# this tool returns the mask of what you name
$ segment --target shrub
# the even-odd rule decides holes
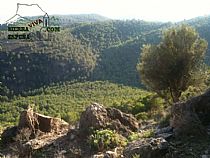
[[[88,141],[88,142],[93,150],[99,151],[103,151],[109,149],[111,149],[117,146],[125,146],[127,144],[127,140],[122,136],[118,134],[114,131],[106,129],[104,130],[96,130],[93,134],[89,136]]]
[[[146,94],[142,95],[139,97],[132,100],[131,100],[121,103],[121,105],[114,105],[115,108],[117,108],[126,113],[130,113],[136,116],[137,120],[138,119],[146,120],[152,117],[157,113],[163,111],[165,102],[164,101],[163,99],[159,97],[155,94],[149,93],[151,94]]]
[[[148,113],[144,112],[142,112],[135,115],[135,117],[139,120],[148,120]]]
[[[135,154],[131,157],[134,158],[140,158],[140,155],[136,154]]]
[[[184,92],[182,94],[180,98],[180,100],[185,101],[197,95],[201,95],[204,91],[205,87],[199,88],[201,87],[197,87],[189,86],[187,90]]]
[[[140,134],[135,132],[132,132],[132,134],[128,136],[128,141],[132,141],[136,140],[140,138]]]
[[[80,117],[78,112],[70,111],[72,112],[68,112],[66,115],[65,113],[63,117],[62,118],[62,119],[71,124],[75,124],[79,119],[79,117]]]
[[[148,129],[150,130],[147,130],[142,133],[141,132],[140,138],[149,138],[154,136],[154,130],[152,129]]]

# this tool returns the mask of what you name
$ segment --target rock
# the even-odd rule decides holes
[[[69,129],[68,133],[67,134],[68,138],[72,141],[76,139],[77,137],[78,139],[78,130],[74,129]]]
[[[201,158],[210,158],[210,156],[208,155],[201,155]]]
[[[85,132],[89,132],[87,130],[91,127],[93,127],[97,129],[104,128],[107,124],[107,122],[109,122],[107,115],[107,110],[101,105],[94,103],[96,104],[93,104],[87,107],[85,111],[81,114],[79,126],[79,129]]]
[[[159,134],[155,136],[156,138],[161,137],[165,139],[166,140],[168,140],[173,137],[173,134],[171,133],[162,133],[160,134]]]
[[[67,129],[69,125],[69,124],[62,120],[58,118],[55,118],[47,116],[37,113],[34,112],[33,109],[29,108],[30,109],[25,110],[21,113],[19,121],[18,126],[11,127],[4,130],[1,136],[3,142],[8,143],[15,142],[15,138],[16,139],[18,139],[16,141],[21,141],[19,140],[23,138],[32,139],[38,137],[39,137],[39,135],[44,133],[47,132],[52,132],[57,133],[59,130],[60,132],[64,129]]]
[[[13,126],[15,127],[9,127],[5,129],[1,135],[2,143],[5,144],[11,143],[15,141],[15,138],[18,132],[18,130],[17,126]]]
[[[139,125],[137,120],[130,114],[126,114],[117,109],[113,108],[106,108],[106,109],[108,113],[108,117],[109,117],[114,120],[119,120],[121,124],[125,125],[126,126],[133,131],[137,131],[139,129]]]
[[[124,156],[122,154],[121,156],[122,150],[124,148],[118,147],[117,147],[113,150],[115,151],[105,151],[104,153],[98,154],[93,155],[92,158],[119,158]]]
[[[114,151],[106,151],[105,155],[104,153],[104,158],[117,158],[118,154],[117,156],[117,153],[112,152]]]
[[[169,126],[170,127],[160,128],[162,129],[157,129],[155,132],[155,136],[156,138],[161,137],[167,140],[173,137],[173,128]]]
[[[32,108],[30,108],[28,109],[23,111],[20,116],[18,127],[18,129],[28,128],[32,130],[35,134],[39,129],[42,132],[51,132],[52,130],[56,131],[61,128],[67,127],[68,125],[69,124],[59,118],[55,118],[48,116],[44,115],[34,112]]]
[[[106,151],[104,155],[104,158],[118,158],[119,156],[118,151],[117,153],[118,147],[117,149],[116,147],[114,151]]]
[[[181,103],[183,104],[177,104],[173,105],[172,112],[172,116],[170,125],[174,128],[175,137],[176,136],[205,136],[206,134],[205,128],[204,127],[197,114],[193,112],[193,110],[192,109],[188,109],[188,104],[187,104]]]
[[[125,136],[129,135],[127,134],[129,133],[137,131],[139,129],[139,125],[138,122],[132,115],[126,114],[117,109],[113,108],[106,108],[102,105],[95,103],[86,108],[86,109],[81,115],[79,123],[79,128],[80,134],[84,136],[88,136],[90,133],[92,128],[93,129],[104,129],[109,128],[113,130],[115,130]]]
[[[158,135],[156,134],[169,133],[173,132],[173,128],[169,126],[167,127],[161,128],[156,130],[155,134]]]
[[[24,144],[20,144],[19,149],[19,157],[24,158],[31,158],[32,153],[32,149],[33,150],[31,145],[30,142],[28,142]]]
[[[197,136],[205,136],[207,135],[207,131],[204,127],[209,123],[210,119],[210,114],[209,116],[210,110],[210,89],[205,93],[203,94],[193,98],[185,102],[180,103],[180,102],[173,105],[171,111],[172,116],[170,122],[170,126],[174,128],[175,136],[192,136],[190,135]]]
[[[169,147],[168,143],[165,139],[161,138],[147,138],[143,139],[140,139],[131,143],[129,143],[127,147],[124,149],[123,154],[126,158],[131,158],[135,155],[140,155],[141,158],[163,158],[168,152]]]
[[[104,154],[96,154],[91,157],[92,158],[104,158]]]

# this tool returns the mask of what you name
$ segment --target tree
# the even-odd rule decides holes
[[[156,92],[161,96],[170,96],[173,102],[177,102],[183,91],[187,90],[188,87],[192,85],[197,85],[204,80],[204,56],[207,49],[207,42],[199,37],[198,33],[191,27],[186,25],[182,25],[177,27],[171,28],[164,32],[162,40],[158,45],[144,45],[142,49],[141,58],[140,62],[137,66],[137,69],[141,75],[141,78],[144,84],[150,89]]]

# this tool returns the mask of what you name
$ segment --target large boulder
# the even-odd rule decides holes
[[[3,142],[8,144],[15,141],[17,135],[22,135],[26,136],[26,135],[30,138],[28,139],[35,138],[39,133],[54,132],[59,132],[63,130],[63,129],[67,129],[69,126],[69,124],[62,120],[58,118],[54,118],[49,116],[44,115],[34,112],[32,108],[28,108],[28,109],[21,112],[19,121],[18,126],[10,127],[3,131],[1,138]]]
[[[169,150],[169,145],[167,141],[165,139],[161,138],[147,138],[143,139],[140,139],[136,141],[132,142],[124,149],[123,154],[126,158],[132,158],[136,155],[140,156],[142,158],[164,158],[168,152]]]
[[[210,120],[210,114],[209,116],[210,110],[210,90],[207,91],[207,92],[199,96],[193,98],[185,102],[180,102],[173,105],[172,106],[171,111],[171,115],[170,126],[174,128],[175,136],[187,136],[191,135],[198,136],[205,136],[207,133],[207,129],[206,131],[205,126],[209,124]]]
[[[68,123],[58,118],[54,118],[49,116],[44,115],[34,112],[32,108],[28,108],[28,109],[23,111],[20,116],[18,127],[18,129],[28,128],[32,130],[35,134],[39,129],[39,131],[44,132],[48,132],[57,131],[62,128],[68,126]]]
[[[117,109],[113,108],[106,108],[102,105],[95,103],[86,108],[86,110],[82,113],[80,118],[79,127],[80,133],[84,136],[90,135],[91,129],[104,129],[109,128],[117,131],[123,135],[126,136],[132,132],[134,132],[138,130],[139,129],[139,125],[138,122],[132,115],[126,114]]]

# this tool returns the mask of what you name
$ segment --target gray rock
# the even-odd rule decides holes
[[[210,89],[208,89],[204,94],[194,97],[190,99],[185,102],[178,102],[172,105],[171,109],[171,113],[170,126],[174,128],[175,137],[176,136],[184,136],[188,137],[193,135],[194,136],[204,137],[207,136],[207,131],[205,127],[206,123],[210,122],[210,114],[209,116],[210,108]]]
[[[162,133],[160,134],[159,134],[155,136],[156,138],[161,137],[167,140],[173,137],[173,134],[171,133]]]
[[[165,139],[161,138],[144,138],[146,139],[141,139],[133,142],[131,143],[124,149],[123,154],[126,158],[131,158],[135,155],[140,155],[141,158],[163,158],[168,152],[169,147],[168,143]]]
[[[202,155],[201,158],[210,158],[210,156],[208,155]]]
[[[172,132],[173,130],[173,128],[169,126],[164,128],[158,129],[156,130],[155,134],[159,134]]]
[[[156,138],[161,137],[167,140],[172,137],[173,137],[173,128],[169,126],[164,128],[158,129],[155,131],[155,136]]]
[[[135,119],[132,115],[126,114],[117,109],[113,108],[106,108],[102,105],[95,103],[86,108],[86,109],[81,115],[79,123],[79,129],[81,136],[86,136],[90,134],[92,128],[93,129],[104,129],[108,128],[114,130],[115,130],[119,133],[125,136],[128,136],[131,132],[135,132],[139,129],[139,125],[137,119]]]

